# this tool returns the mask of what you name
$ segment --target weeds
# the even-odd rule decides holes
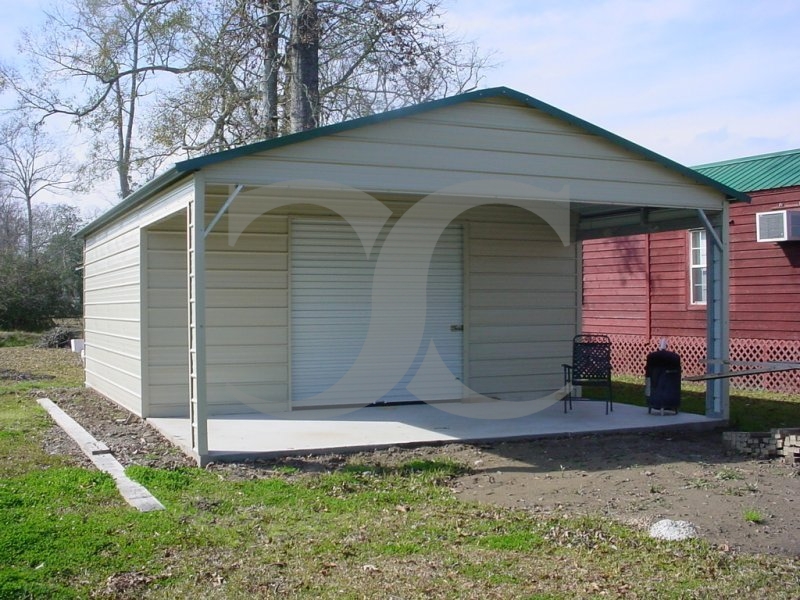
[[[745,521],[755,524],[761,524],[765,522],[765,517],[756,509],[746,509],[743,514],[743,517]]]
[[[725,468],[720,470],[716,473],[715,478],[722,481],[739,480],[743,479],[743,476],[737,471],[733,469]]]
[[[693,478],[688,480],[684,486],[684,488],[689,489],[708,489],[712,487],[712,483],[708,480],[703,478]]]

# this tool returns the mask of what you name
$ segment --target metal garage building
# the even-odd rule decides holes
[[[702,226],[709,227],[709,358],[724,359],[727,347],[726,268],[728,202],[747,197],[693,171],[542,102],[505,87],[479,91],[285,137],[179,163],[79,232],[84,239],[86,384],[142,417],[182,417],[192,420],[192,450],[201,462],[208,453],[207,419],[216,415],[277,413],[318,406],[346,407],[379,402],[491,400],[519,401],[556,392],[563,386],[561,363],[569,362],[572,338],[578,331],[581,287],[578,242],[583,239]],[[707,414],[726,417],[726,382],[710,382]],[[430,356],[438,371],[421,368]]]

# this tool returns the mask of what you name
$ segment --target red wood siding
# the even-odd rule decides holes
[[[585,241],[582,245],[583,267],[583,330],[589,332],[602,332],[614,334],[647,335],[648,298],[646,277],[647,267],[647,247],[645,235],[632,236]]]
[[[782,189],[751,193],[752,203],[748,205],[733,205],[731,212],[731,255],[730,272],[731,304],[731,337],[761,339],[800,340],[800,312],[797,307],[800,296],[800,242],[780,243],[756,243],[755,213],[785,208],[800,208],[800,187]]]
[[[701,307],[691,306],[689,293],[688,248],[689,233],[685,231],[674,231],[650,235],[651,253],[651,333],[655,336],[705,336],[706,328],[705,310]]]
[[[690,305],[688,274],[688,232],[678,231],[655,234],[583,242],[583,327],[585,331],[648,336],[706,336],[706,309]],[[731,338],[800,340],[800,243],[756,243],[755,213],[800,206],[800,187],[751,193],[752,204],[735,204],[731,206],[730,246]]]

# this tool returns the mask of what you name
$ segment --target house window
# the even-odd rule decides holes
[[[707,300],[707,296],[706,275],[707,271],[706,252],[706,231],[703,229],[689,230],[689,243],[690,247],[689,260],[689,274],[691,305],[705,305]]]

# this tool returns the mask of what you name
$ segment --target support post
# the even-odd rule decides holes
[[[722,212],[715,216],[712,221],[703,211],[699,212],[707,232],[707,346],[708,374],[721,374],[728,364],[729,353],[729,209],[726,201]],[[718,378],[708,380],[706,386],[706,416],[729,420],[729,378]]]
[[[208,432],[207,427],[205,305],[205,185],[203,173],[194,174],[194,194],[187,209],[188,311],[189,390],[191,436],[192,450],[199,465],[203,467],[208,457]]]

